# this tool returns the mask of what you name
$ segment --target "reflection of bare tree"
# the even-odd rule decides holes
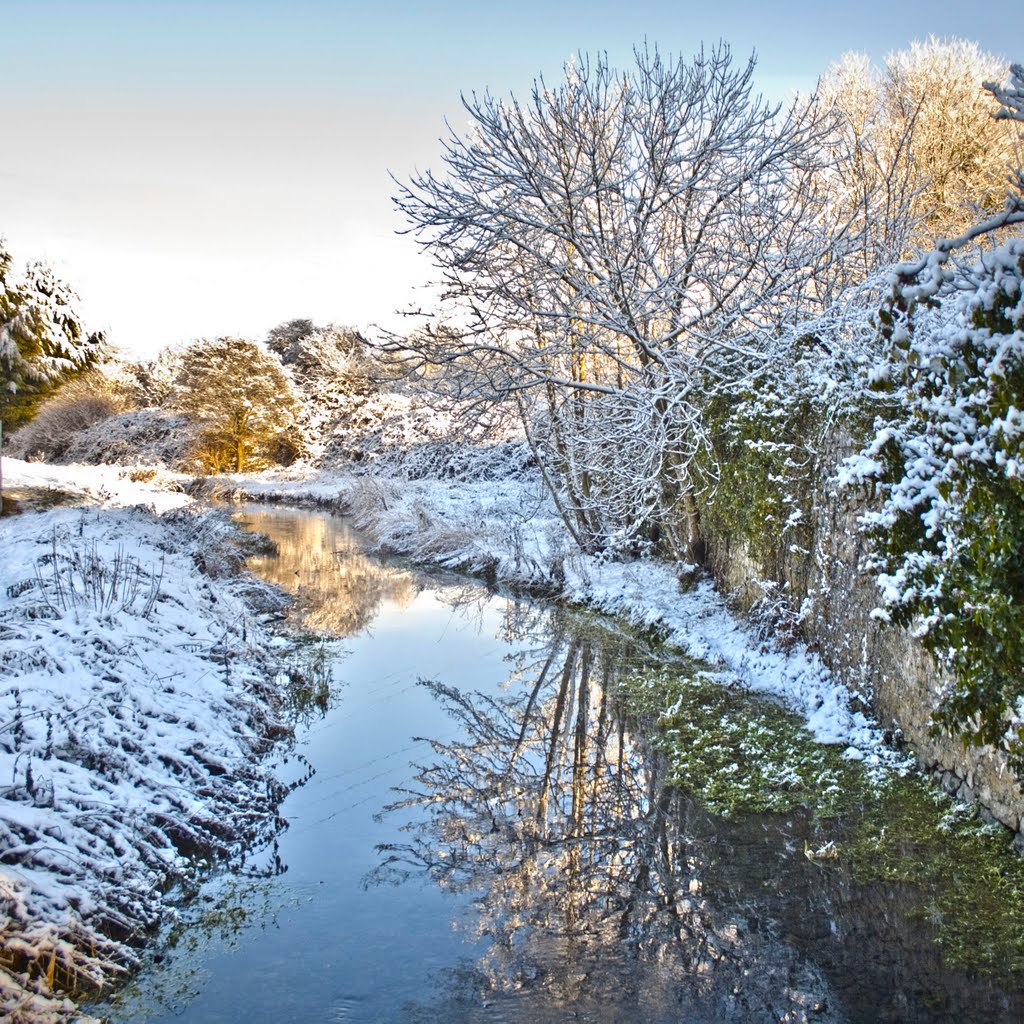
[[[748,934],[737,923],[716,924],[701,892],[702,862],[673,821],[681,820],[683,795],[662,785],[656,758],[635,739],[616,707],[611,685],[616,666],[633,658],[629,641],[577,625],[572,635],[547,642],[533,663],[520,665],[526,692],[497,698],[463,693],[439,682],[424,683],[462,727],[466,739],[451,743],[432,742],[437,759],[420,769],[417,789],[390,809],[421,807],[428,813],[411,826],[411,842],[384,848],[385,859],[372,880],[398,879],[425,870],[443,887],[478,895],[479,930],[491,945],[476,970],[489,999],[514,992],[524,1020],[545,1020],[558,1009],[587,1007],[592,1019],[679,1020],[681,1014],[709,1015],[716,1020],[830,1020],[824,982],[785,947]],[[513,633],[525,623],[508,623]]]
[[[349,636],[365,628],[373,620],[381,603],[390,599],[405,608],[417,592],[415,580],[409,573],[385,566],[363,554],[356,539],[340,520],[317,513],[304,514],[291,508],[283,514],[270,510],[248,509],[238,517],[242,525],[269,537],[277,549],[276,554],[253,556],[247,564],[262,578],[295,595],[295,616],[307,630],[341,636]]]
[[[649,662],[636,641],[564,611],[543,614],[529,604],[508,602],[502,629],[520,652],[503,696],[468,694],[437,681],[423,683],[459,724],[462,740],[432,743],[435,757],[419,769],[415,784],[391,810],[410,812],[409,842],[382,848],[383,861],[370,880],[379,882],[427,872],[440,886],[475,897],[475,927],[487,951],[472,968],[456,973],[448,1002],[412,1012],[411,1020],[546,1022],[577,1018],[595,1021],[786,1021],[917,1022],[1020,1019],[1020,998],[996,982],[951,971],[926,924],[912,914],[916,895],[889,887],[856,884],[840,862],[819,863],[803,857],[804,840],[815,828],[807,815],[750,813],[727,820],[714,818],[681,788],[666,787],[659,759],[624,717],[615,697],[615,675]],[[699,727],[714,732],[719,716],[713,705]]]

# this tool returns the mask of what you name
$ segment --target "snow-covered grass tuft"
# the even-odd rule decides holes
[[[116,612],[129,612],[148,620],[160,594],[163,560],[158,568],[144,568],[134,556],[126,553],[121,546],[111,555],[105,554],[95,538],[86,544],[60,543],[56,529],[52,536],[51,550],[40,557],[36,570],[37,591],[44,604],[43,613],[49,613],[56,618],[67,612],[77,613],[79,609],[105,614],[111,619]],[[24,581],[12,588],[24,589]]]

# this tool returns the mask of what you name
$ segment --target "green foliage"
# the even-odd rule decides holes
[[[1024,306],[1020,284],[1024,278],[1024,247],[1018,243],[992,253],[964,279],[942,278],[930,287],[906,283],[881,318],[896,400],[867,453],[876,463],[875,475],[886,499],[881,513],[874,518],[872,538],[889,620],[916,630],[927,647],[956,679],[936,713],[935,728],[961,735],[966,745],[992,744],[1009,752],[1017,767],[1024,765],[1024,729],[1020,704],[1024,691],[1024,425]]]
[[[844,871],[856,884],[869,885],[879,880],[905,884],[914,895],[917,915],[930,923],[949,963],[988,973],[1024,972],[1024,923],[1019,912],[1024,896],[1024,859],[1015,851],[1009,830],[980,821],[977,808],[958,804],[916,772],[905,773],[845,759],[839,747],[817,744],[798,717],[770,700],[722,685],[694,671],[639,672],[621,682],[618,692],[628,714],[656,720],[654,743],[667,759],[670,783],[689,791],[711,814],[734,818],[746,815],[806,813],[811,834],[806,854],[822,847],[830,851],[822,869]]]
[[[858,882],[898,882],[914,887],[918,894],[918,914],[936,927],[938,941],[948,962],[989,974],[1024,973],[1024,921],[1019,912],[1024,900],[1024,859],[1013,847],[1010,834],[1003,826],[986,824],[979,819],[977,808],[955,803],[920,776],[888,774],[862,803],[863,813],[840,852]]]
[[[22,279],[14,278],[12,258],[0,241],[0,423],[11,429],[30,420],[39,405],[63,383],[96,362],[102,353],[103,334],[86,334],[73,305],[75,294],[40,263],[32,265]]]
[[[173,392],[173,404],[202,425],[196,454],[207,470],[243,472],[293,455],[299,443],[291,436],[299,406],[289,381],[277,360],[254,342],[233,338],[220,338],[212,341],[198,340],[183,353]]]
[[[837,814],[856,768],[834,748],[815,743],[798,716],[770,700],[731,688],[698,673],[665,672],[632,677],[620,684],[620,692],[632,713],[657,714],[656,746],[668,756],[670,782],[691,792],[710,812],[724,816],[755,812],[784,813],[806,805],[820,815]]]
[[[827,410],[813,382],[815,375],[815,339],[801,338],[792,343],[780,362],[762,363],[755,373],[733,374],[743,384],[733,389],[719,388],[712,392],[702,411],[712,440],[711,458],[698,461],[695,474],[706,497],[702,517],[706,532],[726,542],[735,538],[745,541],[752,555],[765,569],[778,571],[780,559],[787,549],[803,553],[809,548],[811,536],[811,494],[816,460],[816,442]]]

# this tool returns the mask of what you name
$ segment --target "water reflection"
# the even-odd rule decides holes
[[[914,914],[921,893],[906,885],[857,882],[843,859],[813,862],[804,856],[805,841],[843,840],[844,820],[815,821],[809,771],[800,776],[795,799],[717,817],[708,811],[707,785],[681,777],[648,742],[650,722],[637,727],[622,678],[664,667],[666,655],[598,618],[492,595],[471,584],[418,578],[374,563],[360,552],[342,522],[311,513],[248,510],[243,518],[275,540],[280,554],[257,567],[297,595],[308,627],[348,637],[334,672],[345,688],[300,730],[299,750],[317,773],[287,797],[280,853],[290,871],[263,881],[266,899],[217,895],[157,969],[139,978],[134,999],[102,1011],[118,1022],[344,1021],[533,1024],[567,1020],[673,1022],[847,1021],[851,1023],[1024,1020],[1019,979],[1000,985],[947,969],[931,922]],[[745,705],[704,699],[698,686],[678,708],[696,747],[702,733],[734,745]],[[746,746],[749,768],[780,763],[785,744],[763,742]],[[777,716],[751,705],[748,719],[759,734],[775,730]],[[761,771],[764,786],[782,773]]]
[[[382,603],[388,599],[404,609],[418,591],[411,573],[387,566],[363,554],[356,537],[342,521],[320,514],[291,510],[248,508],[236,517],[242,525],[269,538],[274,550],[254,555],[246,562],[250,570],[293,595],[293,617],[306,630],[345,638],[365,629],[374,619]]]
[[[204,952],[211,947],[232,951],[249,939],[248,933],[256,928],[266,941],[273,942],[280,917],[294,908],[295,896],[286,896],[269,880],[227,877],[212,880],[200,897],[184,905],[165,924],[161,931],[160,950],[149,969],[112,996],[99,1010],[103,1020],[117,1019],[122,1007],[131,1009],[132,1020],[144,1021],[164,1015],[177,1017],[187,1012],[187,1006],[215,979],[205,962]]]
[[[383,861],[371,881],[397,881],[424,870],[442,887],[476,896],[476,929],[489,940],[488,952],[459,983],[479,989],[475,999],[465,993],[449,1006],[423,1009],[424,1019],[474,1019],[481,1002],[495,1005],[506,1020],[562,1020],[569,1009],[583,1019],[704,1020],[834,1020],[828,982],[789,946],[750,932],[745,921],[715,915],[701,891],[705,857],[678,826],[685,809],[682,791],[663,786],[658,758],[631,730],[614,699],[614,676],[641,655],[634,641],[577,621],[562,624],[539,658],[517,667],[527,689],[498,697],[463,692],[438,681],[422,683],[458,722],[464,739],[431,743],[435,758],[419,770],[416,789],[388,809],[394,813],[411,811],[411,841],[382,848]]]
[[[434,757],[420,767],[415,784],[386,811],[408,817],[408,841],[381,846],[382,859],[370,883],[397,882],[426,873],[442,888],[474,898],[473,928],[489,945],[477,964],[452,976],[452,997],[443,1005],[421,1006],[413,1019],[465,1021],[480,1019],[515,1021],[565,1020],[568,1014],[595,1021],[909,1021],[1018,1020],[1024,1004],[998,984],[947,968],[930,924],[915,917],[915,893],[899,887],[855,884],[844,865],[804,857],[807,840],[817,836],[811,813],[743,814],[726,821],[709,813],[682,785],[668,785],[659,753],[643,742],[651,727],[634,731],[616,695],[616,678],[651,659],[636,642],[569,613],[554,611],[544,624],[524,613],[506,615],[510,635],[532,642],[514,661],[518,687],[498,696],[467,692],[438,680],[421,683],[459,726],[460,739],[430,742]],[[715,730],[715,708],[696,727]]]

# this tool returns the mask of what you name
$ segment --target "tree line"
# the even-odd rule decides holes
[[[153,432],[174,435],[167,447],[174,465],[199,473],[248,472],[289,464],[311,455],[310,443],[317,432],[311,420],[319,407],[332,409],[340,397],[367,394],[386,371],[356,330],[332,325],[318,326],[308,319],[293,319],[271,329],[263,341],[236,337],[200,338],[189,344],[167,347],[150,361],[127,362],[95,336],[72,357],[62,347],[60,360],[33,364],[46,371],[21,376],[9,394],[8,421],[19,428],[10,445],[21,456],[61,461],[85,431],[121,424],[142,447]]]

